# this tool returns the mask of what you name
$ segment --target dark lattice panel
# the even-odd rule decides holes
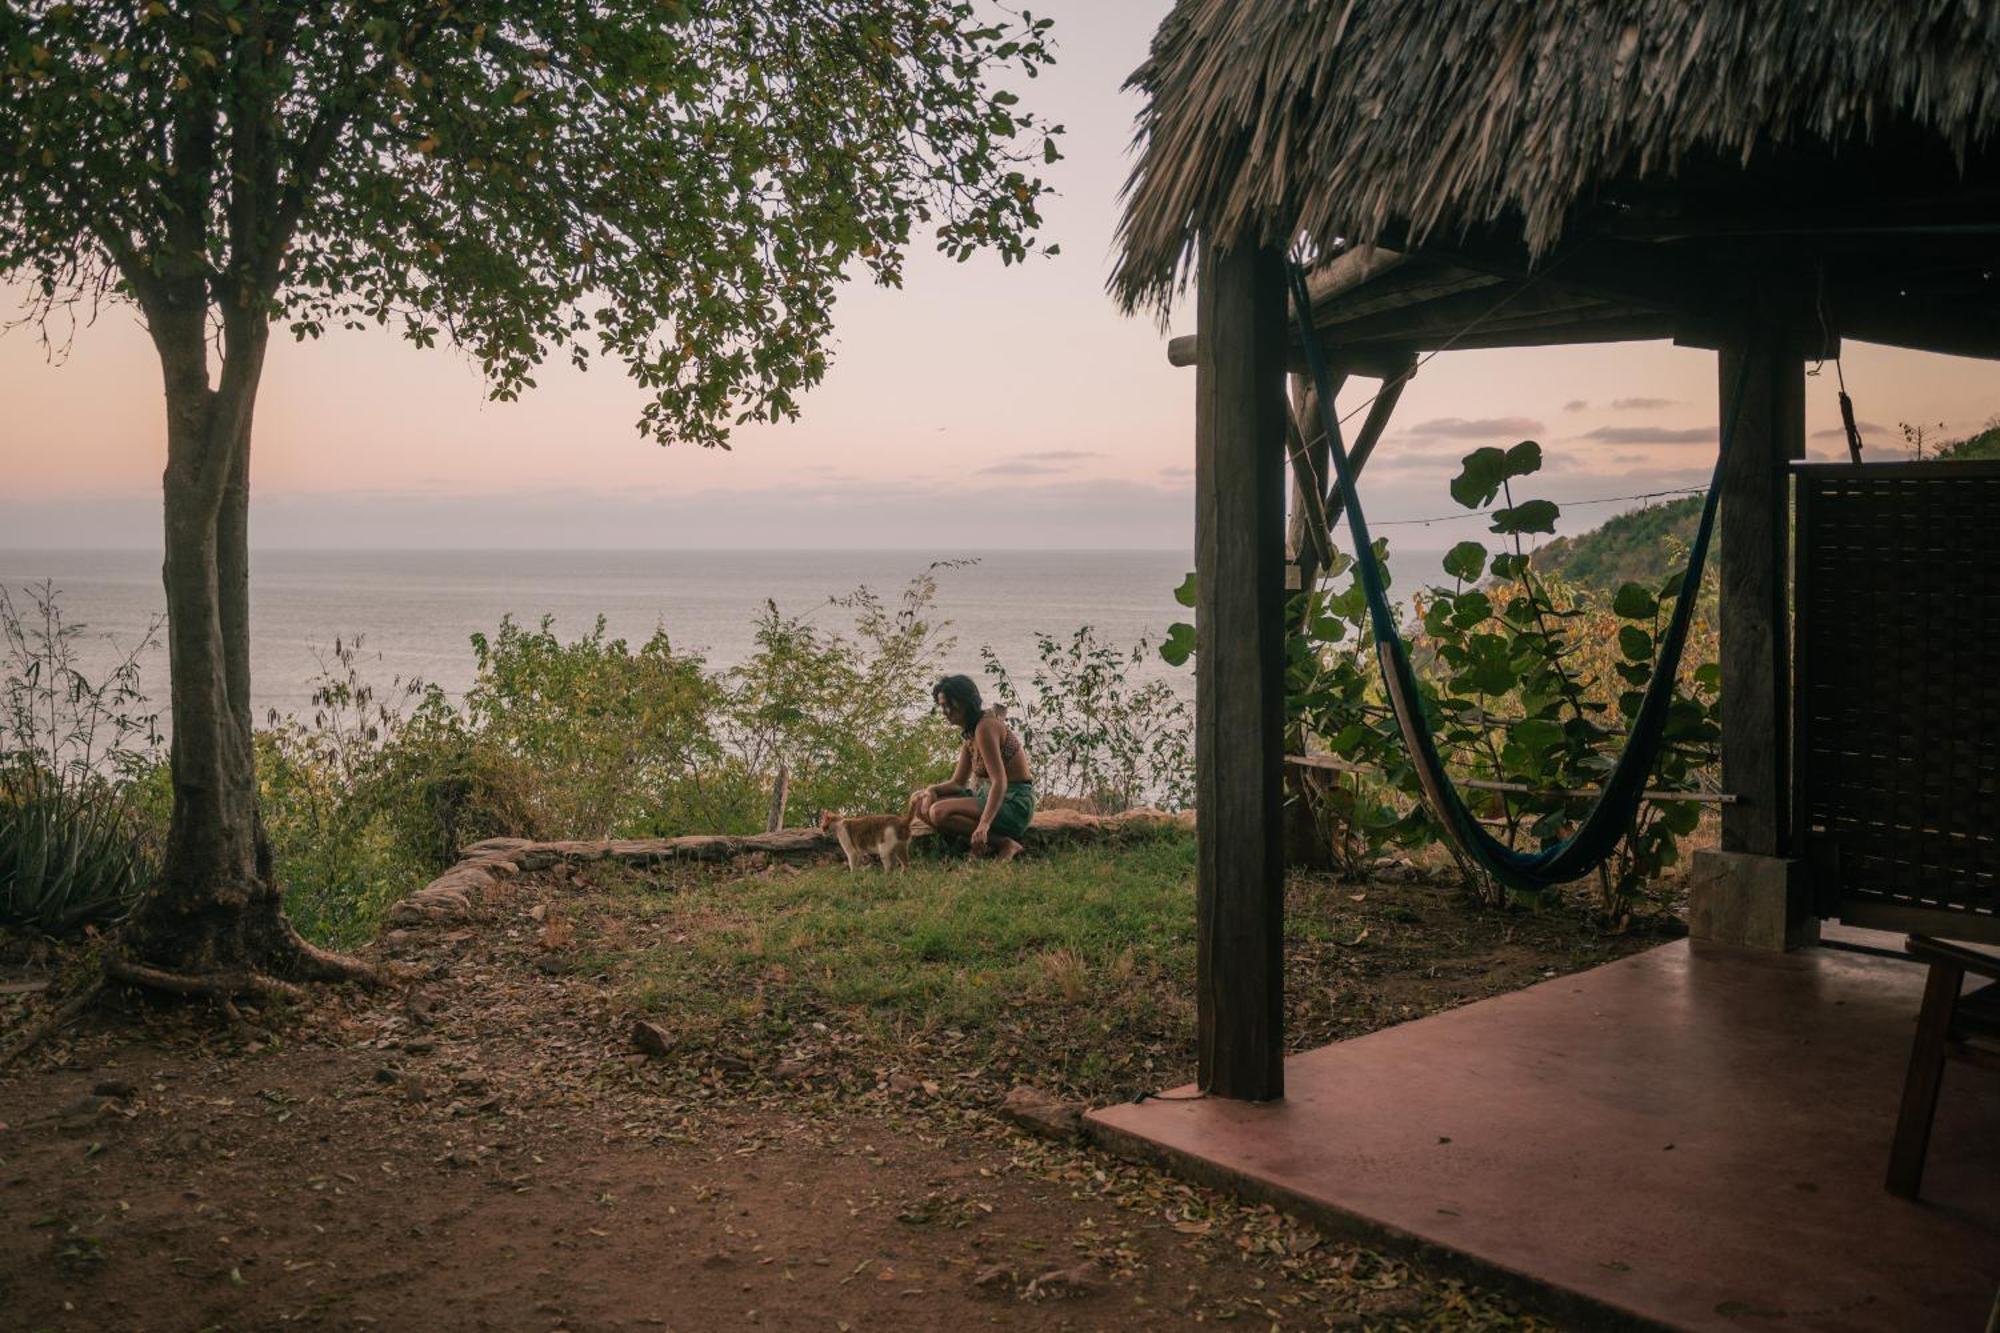
[[[1797,830],[1817,887],[1844,919],[1988,938],[2000,931],[2000,467],[1980,462],[1797,467]],[[1921,913],[1958,913],[1926,923]]]

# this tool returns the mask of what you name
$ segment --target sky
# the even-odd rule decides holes
[[[252,467],[252,544],[262,548],[908,548],[934,552],[1021,548],[1190,548],[1192,541],[1193,371],[1167,365],[1167,337],[1192,331],[1193,297],[1179,303],[1170,326],[1120,314],[1104,290],[1138,98],[1121,91],[1169,0],[1043,0],[1059,46],[1056,68],[1021,88],[1029,108],[1067,127],[1044,235],[1062,254],[1009,267],[986,255],[959,265],[926,250],[912,255],[901,291],[852,283],[838,301],[832,367],[795,422],[738,429],[729,452],[652,444],[635,431],[642,397],[611,363],[582,374],[554,366],[520,403],[489,403],[476,370],[450,350],[414,350],[388,331],[334,334],[316,344],[273,343],[259,401]],[[1537,438],[1548,460],[1533,493],[1568,504],[1562,529],[1581,531],[1633,502],[1577,504],[1703,483],[1712,464],[1717,410],[1714,354],[1660,343],[1443,353],[1412,380],[1362,485],[1370,519],[1407,544],[1442,547],[1479,531],[1478,519],[1409,526],[1456,509],[1445,490],[1459,457],[1477,446]],[[164,427],[157,361],[131,310],[110,308],[55,361],[30,329],[0,335],[0,547],[158,547]],[[2000,414],[2000,364],[1848,343],[1842,364],[1874,455],[1903,454],[1902,421],[1962,436]],[[1809,447],[1830,456],[1842,452],[1831,364],[1807,383]],[[1342,412],[1356,410],[1375,385],[1358,379],[1341,395]]]

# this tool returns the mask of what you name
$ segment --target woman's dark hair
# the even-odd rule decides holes
[[[932,688],[933,700],[942,697],[957,705],[964,735],[971,737],[984,713],[983,701],[978,685],[971,677],[961,674],[943,676]]]

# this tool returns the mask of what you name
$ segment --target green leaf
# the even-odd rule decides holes
[[[1698,804],[1691,802],[1672,802],[1661,804],[1661,823],[1671,832],[1678,836],[1686,836],[1695,832],[1701,818]]]
[[[1693,679],[1697,684],[1711,688],[1719,688],[1721,681],[1721,671],[1719,663],[1710,662],[1699,665],[1693,673]]]
[[[1550,501],[1538,499],[1493,511],[1491,530],[1502,534],[1553,533],[1555,522],[1560,513],[1559,506]]]
[[[1477,580],[1484,569],[1488,553],[1482,542],[1468,540],[1457,543],[1444,557],[1442,565],[1445,572],[1460,580],[1468,582]]]
[[[1181,605],[1191,608],[1196,607],[1198,594],[1197,573],[1189,572],[1183,581],[1174,591],[1175,600]]]
[[[1160,644],[1159,651],[1161,657],[1171,665],[1179,667],[1186,664],[1195,651],[1195,630],[1192,625],[1182,622],[1175,622],[1169,626],[1166,639]]]
[[[1476,634],[1469,637],[1465,646],[1465,667],[1450,681],[1454,692],[1475,693],[1490,696],[1504,695],[1513,689],[1518,680],[1508,643],[1503,637],[1493,634]]]
[[[1473,589],[1454,599],[1453,622],[1458,628],[1469,629],[1488,619],[1493,613],[1491,600],[1483,593]]]
[[[1461,472],[1450,482],[1450,492],[1454,500],[1470,510],[1480,508],[1492,501],[1507,478],[1507,455],[1500,449],[1488,445],[1463,457]]]
[[[1543,461],[1541,447],[1533,439],[1519,443],[1506,451],[1504,462],[1504,476],[1509,479],[1530,475],[1540,470]]]
[[[1643,662],[1619,662],[1614,665],[1621,678],[1629,685],[1642,687],[1648,683],[1652,676],[1652,666]]]
[[[1510,579],[1520,577],[1530,566],[1530,557],[1526,554],[1518,554],[1504,553],[1493,556],[1491,564],[1491,572],[1495,578]]]
[[[1620,626],[1618,637],[1619,649],[1626,659],[1635,662],[1651,662],[1654,646],[1652,636],[1649,632],[1633,625]]]
[[[1637,620],[1651,620],[1659,611],[1659,603],[1652,593],[1637,583],[1628,582],[1620,587],[1613,601],[1613,612],[1622,618]]]
[[[1684,568],[1668,576],[1660,586],[1658,595],[1661,600],[1671,599],[1679,596],[1682,592],[1688,571]]]

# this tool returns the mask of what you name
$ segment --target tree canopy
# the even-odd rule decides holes
[[[26,280],[43,326],[113,295],[135,299],[151,326],[198,301],[226,356],[229,319],[254,310],[308,338],[335,327],[389,325],[419,345],[453,342],[479,363],[500,399],[528,389],[545,358],[619,360],[649,393],[640,427],[656,438],[725,444],[731,424],[796,413],[799,393],[823,376],[835,288],[852,271],[896,284],[912,239],[928,234],[959,259],[988,247],[1010,262],[1034,250],[1044,187],[1030,165],[1057,157],[1055,139],[1002,83],[1049,64],[1048,21],[958,0],[214,0],[189,4],[0,2],[0,210],[0,275]]]

